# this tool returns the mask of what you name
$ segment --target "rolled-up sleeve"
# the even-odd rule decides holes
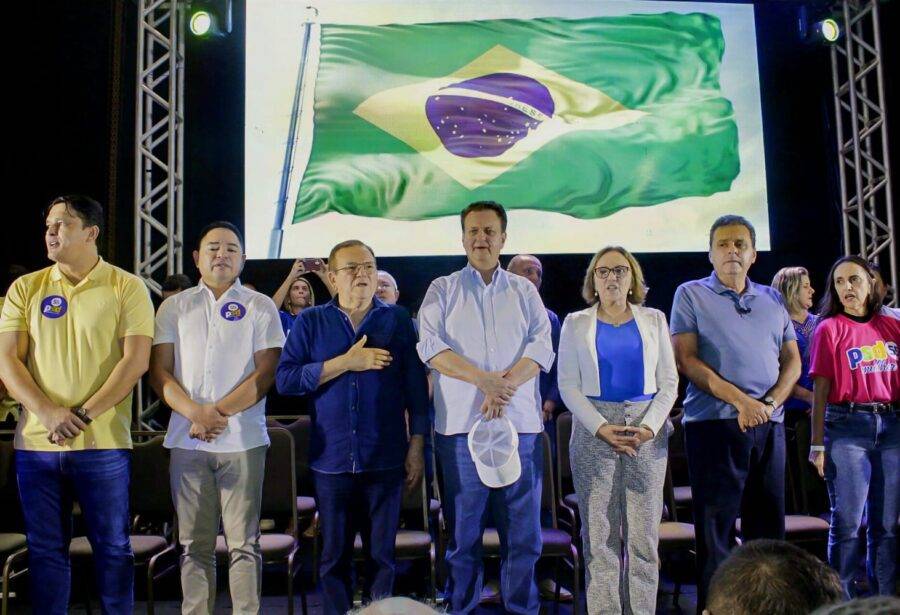
[[[310,351],[312,330],[310,318],[306,317],[309,312],[304,312],[298,316],[284,346],[276,373],[276,384],[278,392],[283,395],[303,395],[317,390],[324,362],[311,360],[311,355]]]
[[[553,348],[550,322],[545,308],[537,291],[529,281],[525,287],[528,310],[528,334],[522,355],[523,358],[529,358],[539,365],[544,372],[549,372],[553,366],[555,355]]]
[[[419,334],[419,341],[416,346],[417,354],[423,362],[427,363],[438,354],[451,348],[444,338],[445,320],[446,291],[441,279],[433,281],[428,289],[418,312]]]

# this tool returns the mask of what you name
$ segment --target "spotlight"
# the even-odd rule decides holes
[[[841,37],[841,28],[838,20],[834,18],[832,10],[825,6],[810,6],[802,5],[799,11],[799,29],[801,38],[807,42],[817,44],[833,44]]]
[[[232,0],[193,0],[190,5],[189,28],[196,37],[222,37],[230,33],[232,28]]]
[[[823,40],[829,43],[836,42],[839,37],[841,32],[838,22],[832,18],[827,18],[818,22],[813,25],[813,30],[822,37]]]
[[[193,34],[197,36],[204,36],[208,34],[212,27],[213,18],[207,11],[201,10],[193,14],[190,19],[190,29]]]

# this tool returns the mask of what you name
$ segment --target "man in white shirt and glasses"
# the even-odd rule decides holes
[[[483,579],[482,536],[490,509],[506,556],[501,560],[501,592],[505,608],[512,613],[538,613],[540,603],[533,570],[541,552],[540,509],[542,476],[541,401],[537,377],[540,371],[549,371],[554,358],[548,316],[535,286],[526,278],[510,274],[499,267],[499,255],[506,241],[507,215],[499,203],[484,201],[471,204],[461,212],[462,242],[469,262],[464,269],[431,282],[419,312],[420,341],[417,347],[420,357],[433,370],[435,410],[435,448],[443,480],[444,510],[452,532],[447,551],[449,607],[453,613],[472,611],[478,603]],[[468,434],[479,419],[490,420],[502,417],[508,419],[518,435],[519,478],[499,488],[484,485],[469,450]]]
[[[221,518],[229,553],[229,581],[233,608],[236,613],[259,613],[262,561],[259,543],[259,522],[266,450],[269,444],[265,421],[265,396],[273,382],[284,339],[278,312],[271,298],[242,286],[238,278],[245,261],[241,234],[234,225],[222,221],[209,224],[201,233],[198,247],[193,256],[202,278],[199,284],[164,301],[158,310],[150,370],[151,383],[158,395],[174,410],[164,444],[172,450],[170,470],[172,490],[179,522],[179,540],[183,550],[181,574],[183,597],[182,614],[212,614],[216,590],[215,545]]]

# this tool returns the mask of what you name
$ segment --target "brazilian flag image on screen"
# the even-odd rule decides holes
[[[495,200],[511,208],[553,211],[581,218],[600,218],[626,207],[648,206],[687,196],[706,196],[728,190],[739,172],[738,137],[732,105],[720,92],[719,74],[725,43],[718,18],[702,13],[662,13],[570,20],[552,18],[381,26],[323,25],[314,99],[314,132],[309,161],[300,184],[292,221],[297,222],[328,212],[404,220],[419,220],[456,214],[473,200]]]

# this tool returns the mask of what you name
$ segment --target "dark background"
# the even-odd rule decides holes
[[[131,0],[47,0],[35,3],[8,3],[5,40],[8,74],[4,177],[13,194],[3,202],[3,271],[12,262],[34,269],[47,265],[42,236],[42,209],[56,195],[81,192],[93,195],[109,207],[109,224],[102,252],[111,262],[133,270],[133,190],[136,6]],[[797,2],[763,2],[755,4],[773,251],[761,253],[750,277],[766,283],[780,266],[803,264],[810,269],[815,287],[821,290],[829,265],[842,250],[829,54],[826,47],[804,45],[797,33]],[[185,171],[185,241],[192,247],[199,229],[214,218],[243,222],[244,188],[244,0],[234,1],[234,32],[224,40],[187,40]],[[706,254],[655,254],[639,254],[650,288],[647,304],[668,310],[675,287],[684,280],[707,275],[710,270]],[[390,270],[400,282],[402,303],[415,310],[430,280],[464,266],[464,257],[379,258],[379,267]],[[541,255],[545,269],[544,296],[547,304],[562,314],[580,307],[579,290],[588,256]],[[242,279],[254,282],[262,292],[273,292],[289,269],[290,260],[249,262]],[[882,6],[882,35],[886,77],[897,72],[899,38],[891,35],[898,16],[897,1]],[[897,162],[900,86],[887,77],[887,97],[894,145],[892,158]],[[184,271],[196,278],[188,249]],[[617,240],[612,237],[598,237],[597,248]]]

